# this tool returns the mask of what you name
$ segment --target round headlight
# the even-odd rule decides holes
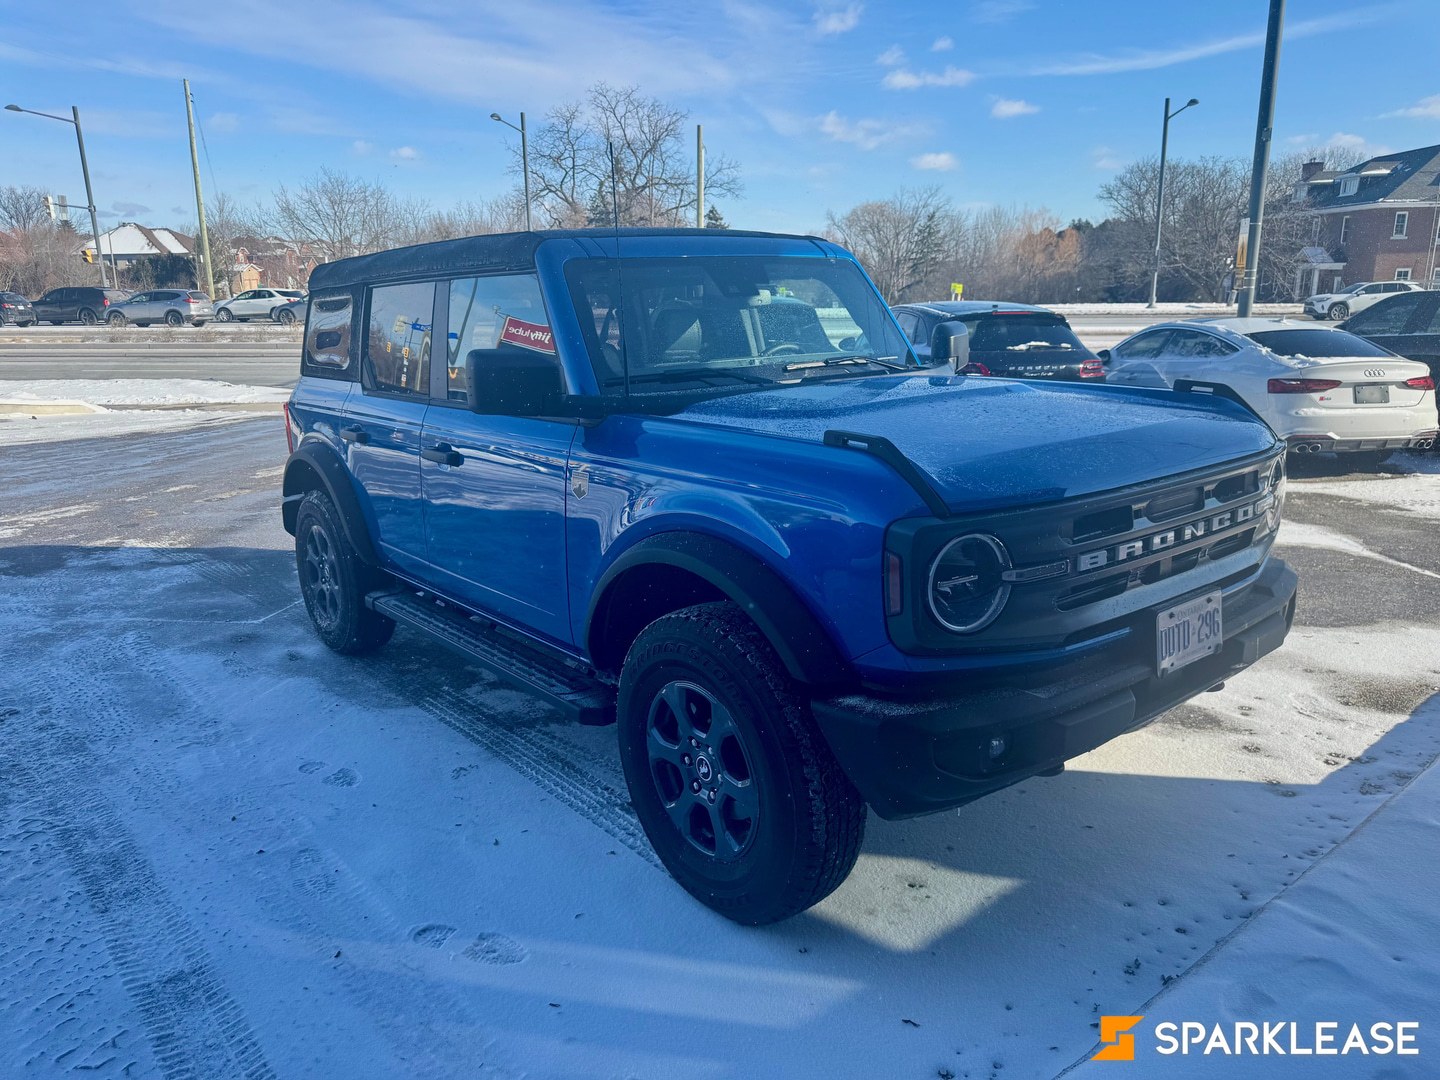
[[[931,613],[945,629],[958,633],[972,633],[990,624],[1000,613],[1008,599],[1011,586],[1002,579],[1003,572],[1012,566],[1007,551],[998,539],[984,534],[969,534],[950,541],[938,554],[931,566],[929,577],[928,600]]]

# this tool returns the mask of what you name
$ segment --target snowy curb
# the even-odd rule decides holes
[[[107,412],[105,408],[77,400],[53,400],[47,401],[8,399],[0,399],[0,416],[15,415],[28,415],[32,417],[43,415],[71,415]]]

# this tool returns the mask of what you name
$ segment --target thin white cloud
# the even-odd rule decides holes
[[[1040,112],[1040,107],[1029,102],[1019,99],[995,98],[991,108],[991,116],[1000,119],[1005,119],[1034,114]]]
[[[889,72],[882,81],[882,85],[891,90],[909,90],[924,87],[962,87],[968,85],[975,80],[976,76],[974,72],[948,65],[942,72],[915,72],[905,68],[898,68]]]
[[[851,120],[833,110],[819,119],[819,131],[835,141],[854,145],[863,150],[869,151],[896,140],[912,136],[920,130],[915,125],[870,118]]]
[[[212,132],[223,133],[235,132],[240,126],[238,113],[230,112],[216,112],[206,122],[207,129]]]
[[[1289,136],[1284,140],[1287,145],[1299,148],[1314,146],[1319,138],[1318,133],[1308,133]]]
[[[941,52],[950,51],[954,46],[954,42],[952,38],[948,36],[941,36],[934,41],[930,48],[932,52]]]
[[[375,148],[373,143],[362,139],[357,139],[352,142],[351,151],[358,156],[367,156],[373,152]]]
[[[1123,167],[1124,162],[1115,151],[1106,146],[1098,146],[1092,152],[1092,163],[1094,168],[1108,171],[1117,170]]]
[[[906,58],[904,51],[897,45],[893,45],[876,57],[876,63],[883,66],[892,67],[903,64]]]
[[[971,21],[984,24],[997,24],[1007,21],[1024,12],[1033,9],[1035,5],[1031,0],[980,0],[972,6],[970,17]]]
[[[1421,99],[1414,105],[1382,114],[1382,118],[1409,118],[1440,119],[1440,95],[1432,95]]]
[[[1191,61],[1258,47],[1264,44],[1265,34],[1263,28],[1251,32],[1169,49],[1131,50],[1115,55],[1090,54],[1028,68],[1026,73],[1032,75],[1071,76],[1105,75],[1163,68]],[[1361,10],[1296,22],[1285,28],[1286,41],[1343,30],[1370,23],[1398,9],[1396,4],[1376,4]]]
[[[818,7],[813,16],[813,21],[818,34],[829,36],[845,33],[855,28],[859,23],[863,5],[859,3],[851,3],[843,7],[839,7],[828,4]]]
[[[951,152],[927,152],[911,158],[910,163],[916,170],[935,171],[951,171],[958,167],[959,162]]]
[[[1322,141],[1324,146],[1354,151],[1363,155],[1368,158],[1383,155],[1391,152],[1391,148],[1383,144],[1372,143],[1362,135],[1337,131]]]
[[[389,157],[394,161],[404,163],[413,162],[419,159],[422,153],[412,146],[403,145],[393,149],[389,153]]]

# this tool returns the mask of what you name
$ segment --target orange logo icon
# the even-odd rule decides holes
[[[1143,1019],[1143,1016],[1102,1016],[1100,1022],[1100,1040],[1103,1045],[1091,1060],[1133,1061],[1135,1057],[1135,1035],[1127,1032]]]

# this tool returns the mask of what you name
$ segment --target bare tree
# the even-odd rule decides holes
[[[889,199],[862,203],[839,217],[832,211],[827,216],[827,230],[858,257],[889,304],[923,295],[930,287],[934,271],[946,260],[955,224],[951,203],[936,186],[917,189],[902,189]]]
[[[617,208],[622,225],[679,226],[693,221],[696,202],[695,163],[689,135],[688,113],[641,94],[637,87],[613,87],[601,82],[592,88],[585,102],[570,102],[552,111],[530,139],[530,176],[535,210],[551,227],[609,226]],[[705,178],[707,192],[717,197],[734,196],[741,190],[738,165],[721,155],[708,155]],[[518,176],[521,164],[517,145],[513,168]]]
[[[43,188],[31,185],[8,185],[0,189],[0,227],[9,230],[25,230],[51,224],[45,204],[46,193]]]
[[[1361,162],[1366,155],[1349,147],[1317,146],[1272,160],[1268,175],[1259,272],[1259,292],[1265,299],[1291,301],[1302,299],[1298,271],[1309,262],[1307,250],[1317,248],[1320,240],[1320,219],[1308,210],[1302,178],[1305,165],[1315,161],[1327,170],[1345,170]],[[1324,261],[1328,261],[1338,253],[1324,252]]]
[[[291,188],[281,184],[274,193],[276,225],[287,238],[308,244],[324,262],[392,247],[396,231],[397,211],[401,208],[394,196],[382,185],[322,167],[315,175]]]
[[[79,240],[73,229],[51,225],[47,218],[43,223],[25,228],[0,229],[0,289],[35,297],[56,286],[76,283],[87,268],[78,257]]]

